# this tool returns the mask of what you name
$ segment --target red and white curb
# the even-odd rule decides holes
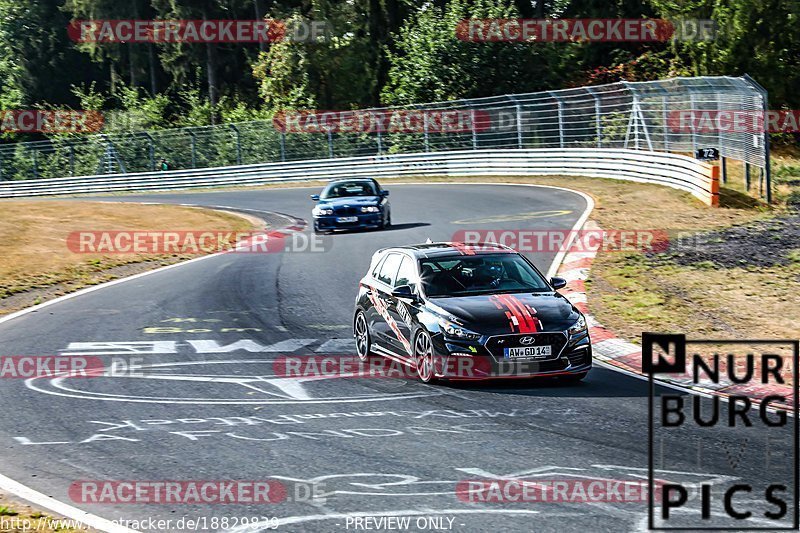
[[[556,274],[568,281],[567,286],[559,291],[577,308],[585,314],[591,339],[594,358],[612,368],[646,379],[647,375],[642,369],[642,354],[641,347],[618,337],[610,330],[597,321],[589,312],[585,285],[596,251],[585,251],[575,242],[567,252]],[[719,396],[724,399],[732,395],[747,396],[757,403],[769,395],[779,395],[787,398],[786,407],[793,407],[794,399],[793,387],[785,385],[736,384],[720,376],[720,383],[708,382],[707,386],[699,386],[692,381],[690,372],[656,377],[656,381],[708,396]],[[599,226],[593,221],[588,220],[584,226],[585,230],[600,230]],[[780,406],[774,402],[770,403],[774,406]]]

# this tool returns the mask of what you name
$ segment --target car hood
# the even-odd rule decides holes
[[[340,206],[356,206],[375,205],[380,202],[380,196],[354,196],[349,197],[326,199],[320,200],[319,206],[335,207]]]
[[[434,311],[445,316],[449,315],[453,317],[466,328],[485,335],[498,335],[539,331],[564,331],[578,319],[579,315],[570,302],[560,294],[553,292],[546,293],[523,293],[437,298],[429,298],[429,304]],[[521,328],[516,324],[523,324]]]

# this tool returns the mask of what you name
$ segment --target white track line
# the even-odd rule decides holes
[[[83,526],[88,526],[101,531],[112,533],[139,533],[121,525],[67,504],[29,488],[7,477],[0,474],[0,490],[13,494],[39,507],[44,508],[81,524]]]
[[[0,490],[15,495],[36,505],[54,512],[67,518],[82,522],[98,530],[113,533],[138,533],[134,530],[128,529],[100,517],[64,503],[42,493],[36,491],[0,474]],[[221,255],[228,252],[220,252],[133,275],[83,289],[16,312],[0,318],[0,324],[73,298],[119,284]],[[531,184],[480,182],[439,182],[437,183],[393,183],[393,185],[482,185],[519,186],[545,188],[567,191],[581,196],[587,203],[586,209],[573,227],[572,236],[566,247],[555,256],[547,274],[548,278],[552,277],[562,262],[577,233],[587,219],[594,207],[594,200],[585,193],[571,189],[555,186]],[[273,190],[282,190],[312,187],[286,187]],[[179,204],[201,207],[194,204]]]

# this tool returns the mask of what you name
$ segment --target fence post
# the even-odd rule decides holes
[[[512,95],[505,95],[514,103],[516,110],[516,118],[517,140],[517,147],[521,149],[523,145],[522,128],[521,106],[516,98]]]
[[[237,153],[237,164],[241,166],[242,162],[241,136],[239,129],[233,123],[228,126],[234,131],[236,135]]]
[[[196,156],[196,133],[192,130],[187,130],[187,131],[191,138],[191,157],[192,169],[196,168],[197,161]]]
[[[32,150],[32,155],[33,171],[34,179],[38,179],[39,175],[38,174],[38,151],[35,149]]]
[[[327,138],[328,146],[329,158],[334,158],[334,154],[332,137],[332,133],[331,128],[327,128]]]
[[[142,132],[142,135],[148,139],[149,143],[149,149],[150,171],[156,171],[155,154],[154,139],[150,134],[146,132]]]
[[[381,156],[383,151],[382,148],[382,136],[381,127],[379,124],[377,130],[377,144],[378,156]]]
[[[557,101],[558,117],[559,146],[560,148],[564,148],[564,135],[563,112],[563,103],[560,97],[551,92],[549,94]]]
[[[67,143],[67,145],[69,149],[69,160],[70,172],[70,176],[75,176],[74,162],[74,147],[71,143]]]
[[[769,133],[765,127],[764,137],[765,151],[765,166],[764,173],[766,185],[766,201],[768,205],[771,204],[772,199],[771,186],[771,173],[770,150],[770,140]],[[766,100],[766,93],[764,97],[765,101],[765,105],[764,116],[767,117]]]
[[[429,139],[428,115],[426,110],[423,110],[423,123],[424,145],[424,152],[430,152]]]
[[[286,137],[285,132],[281,132],[280,139],[280,145],[281,161],[284,162],[286,161]]]
[[[476,121],[475,110],[471,108],[472,136],[472,142],[473,150],[477,150],[478,145],[477,138],[477,132]]]
[[[667,98],[662,96],[662,111],[663,133],[664,141],[663,145],[665,153],[669,151],[669,142],[668,123],[667,102]]]
[[[600,104],[600,100],[595,91],[590,87],[586,87],[587,92],[594,98],[595,118],[596,140],[597,149],[602,147],[602,134],[600,114],[601,113]]]
[[[696,124],[694,120],[692,122],[692,131],[691,135],[692,143],[692,152],[695,152],[697,149],[697,141]],[[695,100],[694,93],[690,93],[690,100],[691,114],[695,116]]]

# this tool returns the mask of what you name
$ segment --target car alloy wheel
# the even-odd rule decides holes
[[[362,361],[366,361],[370,355],[370,338],[365,316],[363,311],[359,311],[356,316],[354,327],[354,331],[356,340],[357,356]]]
[[[423,331],[416,338],[414,353],[415,357],[415,362],[419,379],[425,383],[431,383],[434,379],[434,362],[433,347],[431,339],[428,333]]]

